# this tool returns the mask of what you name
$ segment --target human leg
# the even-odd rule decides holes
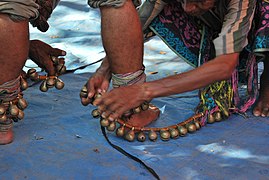
[[[269,56],[268,56],[269,54],[267,53],[264,60],[264,69],[262,74],[260,78],[260,85],[259,96],[257,100],[256,104],[253,110],[254,117],[255,116],[260,116],[264,117],[269,116]]]
[[[23,21],[15,22],[10,19],[8,15],[0,14],[0,58],[1,65],[0,68],[0,85],[2,85],[6,82],[16,79],[20,75],[23,65],[24,65],[28,55],[29,45],[29,37],[28,22],[27,20]],[[0,144],[7,144],[13,141],[13,135],[12,128],[7,131],[0,131]],[[5,101],[5,99],[0,99],[1,102]],[[0,125],[1,127],[1,122]]]

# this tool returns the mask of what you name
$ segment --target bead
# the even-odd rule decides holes
[[[211,124],[215,122],[215,119],[213,115],[211,114],[208,116],[207,123]]]
[[[0,118],[0,122],[6,122],[7,121],[7,117],[4,113],[4,115],[1,115]]]
[[[99,118],[100,116],[100,111],[99,113],[98,109],[94,109],[91,114],[93,114],[91,115],[95,118]]]
[[[152,130],[151,130],[148,135],[149,136],[149,140],[154,141],[156,141],[158,137],[156,132]]]
[[[173,128],[169,129],[170,134],[172,139],[175,139],[179,137],[179,131],[176,129]]]
[[[187,134],[188,130],[183,126],[178,126],[178,129],[180,136],[185,136]]]
[[[48,88],[53,88],[55,85],[55,78],[49,78],[46,80],[46,84]]]
[[[141,112],[141,107],[140,106],[135,108],[134,107],[133,112],[138,114],[139,113]]]
[[[108,119],[104,118],[103,117],[100,121],[101,126],[103,127],[107,127],[110,123],[110,121]]]
[[[58,78],[56,79],[55,88],[59,90],[63,89],[65,84],[64,83],[61,79]]]
[[[45,92],[49,91],[48,90],[48,88],[46,84],[46,80],[42,82],[40,86],[40,91]]]
[[[213,115],[215,116],[215,120],[216,122],[220,122],[222,120],[221,113],[219,112],[217,112]]]
[[[138,133],[140,134],[137,135],[137,140],[140,142],[144,142],[146,140],[146,136],[145,135],[142,131]]]
[[[20,121],[21,120],[24,118],[24,112],[21,110],[20,109],[17,117]]]
[[[196,126],[196,130],[199,130],[201,127],[199,122],[198,121],[194,121],[194,125]]]
[[[107,130],[112,132],[115,131],[116,127],[116,122],[112,122],[107,126]]]
[[[141,105],[141,109],[144,111],[148,109],[149,108],[149,104],[146,102],[145,102]]]
[[[2,105],[0,105],[0,115],[1,115],[5,114],[6,110],[6,108]]]
[[[135,139],[135,134],[133,130],[128,131],[125,135],[124,138],[130,142],[133,142]]]
[[[196,126],[194,124],[190,123],[186,125],[186,129],[187,127],[188,132],[192,133],[196,131]]]
[[[116,135],[120,137],[122,137],[124,134],[124,130],[125,130],[124,126],[119,127],[116,131]]]
[[[163,141],[168,141],[170,139],[170,135],[169,131],[165,130],[161,130],[160,132],[160,136]]]
[[[27,109],[28,104],[26,100],[22,98],[19,98],[18,103],[17,105],[19,109],[24,110],[26,107]]]
[[[9,109],[9,111],[10,115],[15,116],[17,116],[19,114],[19,110],[17,106],[13,104],[10,104]]]

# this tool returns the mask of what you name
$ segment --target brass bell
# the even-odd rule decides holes
[[[49,91],[48,90],[47,83],[46,85],[46,80],[42,82],[40,86],[40,91],[45,92]]]
[[[53,56],[51,56],[51,60],[53,61],[53,64],[58,65],[59,63],[59,61],[57,57]]]
[[[95,94],[94,99],[100,98],[102,95],[100,93],[96,93],[98,94]]]
[[[216,122],[220,122],[222,120],[221,113],[219,112],[217,112],[213,115],[215,116],[215,120]]]
[[[112,132],[115,131],[116,127],[116,122],[112,122],[107,126],[107,130]]]
[[[139,113],[141,112],[141,107],[140,106],[135,108],[134,107],[133,112],[138,114]]]
[[[158,137],[157,133],[155,131],[151,130],[150,131],[148,135],[149,136],[149,140],[154,141],[156,141]]]
[[[175,139],[179,137],[179,131],[176,129],[173,128],[169,129],[170,134],[172,139]]]
[[[64,74],[66,71],[66,66],[63,64],[59,64],[59,66],[58,64],[56,68],[58,73],[60,74]]]
[[[26,100],[22,98],[19,98],[18,100],[18,104],[17,105],[19,109],[24,110],[26,107],[27,109],[28,104]]]
[[[4,115],[0,115],[0,122],[6,122],[7,121],[7,117],[4,113]]]
[[[9,111],[10,115],[15,116],[17,116],[19,114],[19,110],[17,106],[13,104],[10,104],[9,109]]]
[[[88,96],[88,91],[86,86],[83,86],[80,92],[80,97],[83,98],[87,98]]]
[[[116,131],[116,134],[117,136],[122,137],[124,134],[125,129],[124,126],[119,127]]]
[[[146,102],[145,102],[141,105],[141,109],[144,111],[148,109],[149,108],[149,104]]]
[[[99,113],[98,109],[94,109],[91,114],[94,118],[99,118],[100,116],[100,111]]]
[[[163,141],[168,141],[170,139],[170,135],[169,131],[165,130],[161,130],[160,132],[160,136]]]
[[[89,99],[87,98],[81,98],[81,101],[82,105],[87,106],[89,103]]]
[[[190,123],[186,125],[186,129],[187,127],[188,132],[192,133],[196,131],[196,126],[192,123]]]
[[[4,105],[0,105],[0,115],[1,115],[5,114],[6,110],[5,106]]]
[[[213,115],[211,114],[210,114],[207,119],[207,123],[211,124],[215,122],[215,119]]]
[[[130,142],[133,142],[135,139],[135,134],[133,130],[128,131],[125,135],[124,138]]]
[[[27,73],[31,80],[35,81],[38,80],[39,76],[37,72],[36,73],[36,69],[29,69]]]
[[[20,83],[21,89],[22,91],[26,90],[28,87],[28,82],[23,78],[21,78],[21,85]]]
[[[64,83],[61,79],[58,78],[56,79],[55,88],[59,90],[63,89],[65,84]]]
[[[196,130],[199,130],[201,127],[199,122],[198,121],[194,121],[194,125],[196,126]]]
[[[178,129],[180,136],[185,136],[188,132],[188,130],[183,126],[178,126]]]
[[[145,135],[142,131],[138,133],[140,134],[137,135],[137,140],[140,142],[144,142],[146,140],[146,136]]]
[[[49,78],[46,80],[46,84],[48,88],[53,88],[55,85],[55,78]]]
[[[106,118],[102,118],[100,121],[101,126],[103,127],[107,127],[110,123],[110,121]]]
[[[17,116],[18,119],[21,120],[24,118],[24,112],[21,110],[19,110],[19,112]]]

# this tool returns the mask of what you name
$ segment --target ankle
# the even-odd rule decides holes
[[[14,137],[13,130],[12,131],[13,124],[11,123],[9,124],[0,124],[0,145],[4,145],[8,144],[12,142]]]

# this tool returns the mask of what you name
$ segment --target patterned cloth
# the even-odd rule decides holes
[[[226,54],[237,52],[241,52],[240,57],[240,62],[238,67],[233,74],[231,80],[218,82],[210,85],[200,91],[200,103],[197,108],[197,111],[201,111],[209,115],[220,110],[225,118],[232,112],[244,112],[255,102],[258,91],[258,83],[257,62],[264,56],[263,52],[268,52],[269,39],[268,35],[269,27],[269,3],[264,0],[253,1],[242,0],[227,0],[227,7],[222,5],[222,12],[218,14],[217,7],[208,12],[217,19],[210,22],[210,18],[203,16],[198,18],[187,15],[183,10],[179,2],[169,3],[163,10],[151,23],[149,27],[156,34],[180,57],[194,67],[196,67],[205,62],[212,59],[217,55]],[[246,84],[248,97],[243,100],[239,98],[238,86],[238,82]],[[210,24],[215,24],[214,27],[210,27]],[[239,12],[239,6],[243,10]],[[217,22],[221,22],[219,27]],[[216,1],[217,3],[224,1]],[[254,20],[252,20],[254,15]]]

